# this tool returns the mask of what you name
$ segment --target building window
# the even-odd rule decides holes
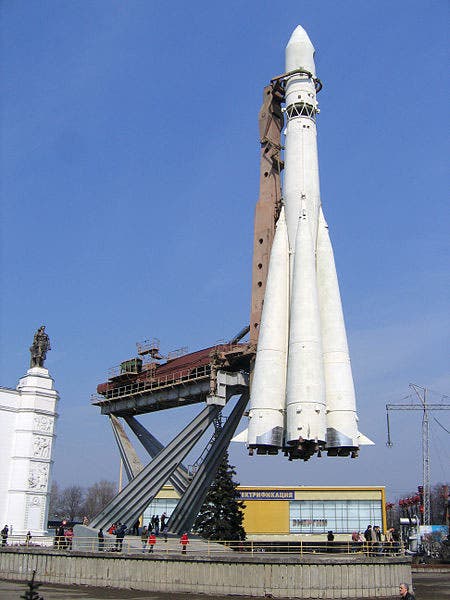
[[[169,518],[174,510],[179,500],[175,498],[170,499],[164,498],[155,498],[148,506],[145,510],[143,516],[143,525],[148,525],[153,515],[157,515],[160,517],[164,511]]]
[[[364,531],[369,524],[382,526],[382,505],[381,500],[314,500],[306,501],[290,501],[290,533],[325,533],[329,530],[339,533],[350,533],[354,531]]]

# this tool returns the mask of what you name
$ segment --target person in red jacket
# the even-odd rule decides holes
[[[187,545],[189,544],[189,540],[188,537],[187,532],[183,533],[183,534],[180,539],[180,543],[182,546],[182,554],[186,554]]]
[[[152,532],[151,532],[148,539],[148,544],[149,548],[148,552],[151,553],[153,553],[154,546],[156,543],[156,537],[154,533]]]
[[[74,535],[73,528],[70,528],[65,531],[65,537],[66,545],[67,549],[72,550],[73,540]]]

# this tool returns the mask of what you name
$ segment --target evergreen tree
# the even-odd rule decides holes
[[[194,530],[205,539],[216,540],[244,540],[246,535],[242,525],[244,504],[239,498],[237,490],[238,483],[232,480],[236,472],[234,467],[229,465],[228,452],[226,452],[208,492],[203,505],[194,524]]]

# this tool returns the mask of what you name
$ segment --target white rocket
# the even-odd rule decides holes
[[[354,387],[336,270],[327,225],[322,212],[320,196],[316,125],[316,116],[319,111],[316,96],[317,83],[314,60],[314,48],[305,30],[299,25],[293,33],[286,48],[285,105],[286,122],[284,163],[283,204],[276,226],[270,257],[250,399],[249,424],[246,439],[250,453],[276,454],[280,448],[291,458],[307,458],[326,449],[329,455],[357,455],[360,443],[372,443],[358,432]]]

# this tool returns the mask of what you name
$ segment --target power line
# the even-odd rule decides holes
[[[445,428],[438,420],[437,418],[433,417],[437,424],[445,431],[449,434],[450,434],[450,431]]]

